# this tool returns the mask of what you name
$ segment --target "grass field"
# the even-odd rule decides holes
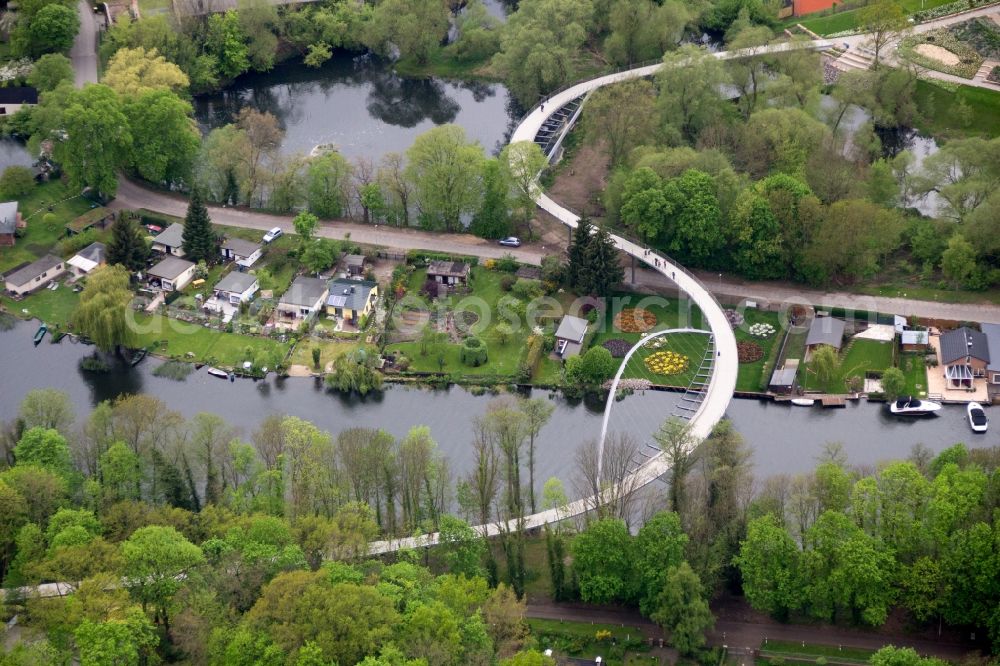
[[[851,342],[846,352],[842,352],[838,369],[825,385],[818,381],[810,363],[804,375],[804,384],[807,389],[822,391],[828,393],[846,393],[846,382],[852,377],[864,377],[867,372],[880,372],[892,366],[892,355],[893,347],[891,342],[883,342],[861,339]]]
[[[764,354],[760,360],[750,363],[743,363],[739,364],[736,390],[753,392],[766,390],[775,363],[778,350],[783,334],[779,326],[779,318],[777,313],[767,312],[748,308],[744,313],[745,319],[745,325],[736,329],[735,334],[737,341],[750,341],[754,342],[762,347]],[[755,323],[766,323],[775,327],[775,333],[767,338],[753,337],[746,329]]]
[[[824,657],[847,661],[855,661],[861,663],[867,663],[875,651],[861,648],[843,647],[837,645],[805,644],[794,642],[769,640],[760,646],[762,651],[791,656],[802,656],[811,658]]]
[[[625,664],[626,653],[641,653],[647,651],[646,635],[641,628],[633,626],[527,618],[527,622],[532,634],[538,641],[540,649],[552,649],[556,654],[567,655],[580,659],[593,660],[600,656],[603,663],[613,666]],[[655,663],[646,658],[642,663]]]
[[[56,243],[65,236],[65,225],[91,208],[91,203],[76,192],[57,180],[37,185],[29,195],[19,200],[19,209],[27,225],[23,232],[23,237],[17,238],[15,247],[0,249],[0,273],[5,272],[23,263],[32,261],[53,250]]]
[[[240,366],[245,360],[256,360],[259,365],[273,365],[276,358],[284,359],[290,345],[269,339],[227,333],[167,318],[161,315],[150,316],[139,314],[135,316],[138,329],[138,346],[148,348],[156,353],[179,359],[189,360],[228,367]],[[190,352],[193,358],[186,355]]]
[[[900,355],[899,364],[899,368],[903,371],[906,382],[905,394],[924,398],[927,394],[927,372],[922,354],[910,353],[905,353]]]
[[[918,129],[935,137],[960,138],[972,136],[1000,137],[1000,92],[969,86],[948,86],[934,82],[919,80],[916,86],[915,99],[922,116],[917,122]],[[957,113],[960,102],[964,102],[970,111],[966,116],[969,121],[966,126],[961,123],[962,114]]]
[[[497,333],[497,326],[502,320],[499,304],[504,297],[516,298],[512,292],[504,292],[501,287],[503,273],[474,266],[471,280],[472,292],[467,295],[452,296],[450,301],[443,304],[446,311],[469,310],[479,315],[480,319],[468,329],[486,344],[488,352],[488,362],[475,368],[461,363],[461,344],[447,342],[436,345],[422,354],[419,341],[396,343],[388,346],[388,351],[401,352],[410,360],[409,371],[472,375],[496,375],[513,377],[517,373],[520,362],[525,353],[528,332],[522,318],[519,329],[503,343]],[[409,281],[408,289],[410,294],[418,295],[426,279],[426,270],[422,269],[414,272]],[[559,369],[546,366],[545,370],[547,379]],[[526,299],[517,299],[523,303],[527,303]]]
[[[26,318],[35,318],[47,323],[50,327],[54,325],[65,326],[68,322],[79,300],[79,295],[70,288],[61,284],[56,290],[42,289],[28,296],[24,299],[16,302],[6,296],[0,297],[0,301],[8,311],[19,317]]]
[[[858,28],[859,16],[859,9],[854,9],[826,15],[807,18],[793,18],[786,21],[784,25],[793,25],[800,23],[811,31],[824,36]],[[931,9],[951,2],[954,0],[901,0],[899,3],[907,15],[926,9]]]
[[[314,369],[312,357],[312,348],[319,347],[321,351],[321,368],[342,354],[351,352],[361,346],[357,343],[347,341],[302,339],[295,347],[288,361],[289,365],[295,364],[308,366],[310,369]]]

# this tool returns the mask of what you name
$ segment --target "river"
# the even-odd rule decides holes
[[[189,417],[201,411],[214,412],[248,433],[267,415],[279,413],[300,416],[333,433],[354,426],[380,427],[400,438],[414,425],[427,425],[456,473],[466,472],[472,464],[472,427],[474,418],[484,412],[493,396],[476,394],[457,386],[443,391],[391,384],[383,393],[363,399],[331,393],[315,380],[306,378],[227,381],[210,376],[202,369],[180,382],[151,374],[160,361],[151,357],[135,368],[119,367],[104,375],[80,371],[78,361],[94,348],[68,341],[31,345],[36,323],[19,322],[12,330],[0,333],[0,420],[15,417],[20,400],[30,389],[51,387],[68,392],[81,419],[99,402],[127,393],[147,393],[161,398],[169,407]],[[882,460],[904,458],[916,442],[938,451],[959,441],[982,446],[994,439],[992,435],[972,435],[960,406],[946,406],[940,417],[916,420],[902,420],[889,416],[881,405],[855,403],[844,409],[799,408],[767,401],[733,400],[726,414],[752,447],[756,477],[810,471],[826,442],[842,442],[851,464],[870,465]],[[558,475],[572,491],[573,457],[580,444],[600,432],[603,405],[572,401],[546,391],[535,391],[533,396],[551,399],[556,411],[539,436],[536,477],[539,488],[546,478]],[[673,409],[676,394],[653,392],[628,397],[614,408],[611,429],[626,430],[647,441],[655,428]]]
[[[470,138],[478,141],[488,153],[499,153],[521,112],[503,84],[455,81],[439,78],[404,78],[394,72],[391,64],[370,55],[353,55],[339,52],[321,68],[309,68],[297,60],[278,65],[271,72],[241,76],[232,86],[213,94],[198,96],[194,101],[196,119],[204,132],[231,122],[243,107],[248,106],[275,114],[286,133],[280,152],[286,155],[307,154],[318,145],[332,144],[348,158],[365,157],[375,160],[390,152],[404,152],[418,135],[437,125],[452,123],[462,126]]]

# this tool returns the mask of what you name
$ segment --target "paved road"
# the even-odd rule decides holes
[[[70,56],[75,74],[75,84],[78,88],[87,83],[97,83],[97,21],[91,5],[85,0],[79,0],[77,7],[80,20],[80,28],[70,52]]]
[[[752,621],[718,618],[714,628],[708,635],[709,644],[715,646],[727,645],[731,648],[759,648],[764,640],[797,641],[827,645],[840,645],[873,650],[891,644],[901,647],[911,647],[923,655],[931,655],[956,661],[977,650],[975,646],[914,637],[903,634],[884,634],[871,631],[826,625],[808,625],[782,624],[764,617]],[[661,628],[631,609],[600,607],[580,604],[528,603],[526,617],[634,626],[647,630],[654,636],[662,636]]]

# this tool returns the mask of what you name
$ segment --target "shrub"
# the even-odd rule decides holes
[[[536,298],[542,294],[542,287],[540,281],[528,279],[518,278],[510,290],[517,296],[524,299],[531,299]],[[504,278],[511,277],[505,275]]]
[[[74,254],[99,239],[97,231],[91,228],[86,230],[81,233],[62,239],[59,243],[59,253],[64,256]]]
[[[470,336],[463,341],[460,353],[460,359],[463,364],[473,367],[478,367],[485,364],[488,359],[488,355],[486,345],[478,337]]]
[[[760,360],[763,356],[763,348],[757,343],[750,341],[740,341],[737,345],[739,363],[751,363]]]
[[[496,270],[504,272],[513,273],[517,271],[518,263],[514,257],[508,253],[496,261]]]
[[[500,287],[503,291],[508,292],[512,291],[517,279],[514,275],[510,274],[504,274],[500,279]]]
[[[425,282],[420,292],[424,296],[431,299],[436,298],[440,295],[442,285],[431,278],[425,281]]]
[[[25,196],[31,192],[35,184],[34,175],[31,169],[23,166],[14,165],[6,168],[0,176],[0,195],[5,199],[19,199]]]

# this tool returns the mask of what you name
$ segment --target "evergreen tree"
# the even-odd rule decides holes
[[[112,237],[107,246],[107,255],[108,263],[121,265],[130,271],[137,271],[143,269],[149,253],[149,249],[143,234],[138,225],[127,213],[121,212],[112,226]]]
[[[585,255],[586,271],[581,281],[584,291],[602,297],[609,296],[614,287],[624,281],[624,271],[619,260],[618,251],[609,233],[602,227],[598,227],[596,231],[591,237]]]
[[[568,261],[566,275],[568,285],[572,288],[582,290],[588,280],[587,260],[588,250],[591,243],[593,228],[591,221],[586,217],[581,217],[576,228],[573,233],[568,252]]]
[[[185,218],[183,236],[183,248],[187,259],[196,262],[204,260],[208,263],[213,262],[216,257],[218,240],[211,226],[211,221],[199,190],[195,189],[192,194]]]
[[[488,239],[498,239],[506,237],[510,232],[509,186],[497,160],[489,160],[484,164],[483,175],[484,198],[481,205],[474,217],[470,226],[470,231],[477,236]]]

